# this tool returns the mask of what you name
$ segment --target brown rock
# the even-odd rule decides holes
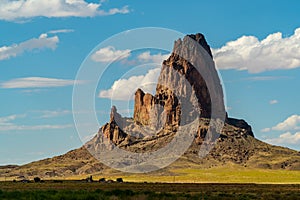
[[[117,110],[115,106],[113,106],[111,110],[110,118],[110,122],[101,127],[99,131],[99,134],[104,134],[102,135],[110,140],[108,141],[111,141],[116,144],[120,144],[123,140],[124,141],[127,136],[128,135],[124,132],[123,131],[121,127],[126,125],[126,123],[125,118],[124,120],[118,112],[117,114]]]
[[[214,101],[217,107],[216,110],[221,113],[225,113],[222,88],[212,58],[210,48],[203,35],[198,33],[198,34],[186,36],[183,40],[180,39],[175,42],[173,52],[169,58],[164,61],[157,85],[155,97],[150,94],[146,94],[140,89],[137,90],[135,94],[134,120],[137,124],[158,126],[161,125],[167,129],[181,125],[187,124],[199,117],[207,118],[211,117],[212,102],[211,98],[214,97]],[[216,86],[209,91],[205,80],[200,72],[210,76],[206,79]],[[178,98],[181,98],[181,102],[188,102],[191,104],[183,108]],[[204,51],[200,49],[198,43],[203,47]],[[195,40],[197,42],[191,42],[191,39]],[[196,63],[196,67],[191,63]],[[180,111],[184,108],[184,113]],[[189,58],[188,62],[185,58]],[[161,121],[155,124],[154,122],[160,121]]]

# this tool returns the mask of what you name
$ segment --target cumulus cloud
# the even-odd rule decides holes
[[[251,73],[257,73],[274,70],[281,69],[290,69],[300,67],[300,27],[294,31],[294,34],[289,37],[283,38],[280,32],[268,35],[266,38],[260,41],[259,39],[253,36],[243,36],[234,41],[230,41],[224,46],[218,49],[214,49],[212,50],[216,64],[219,69],[229,69],[246,70]]]
[[[275,131],[291,131],[300,130],[300,116],[298,115],[292,115],[282,122],[279,123],[275,126],[270,128],[266,128],[261,131],[263,132],[268,132],[272,130]]]
[[[269,138],[265,139],[266,142],[277,145],[289,146],[292,147],[297,148],[297,147],[293,145],[297,145],[300,144],[300,116],[298,115],[292,115],[283,121],[274,126],[270,128],[266,128],[260,131],[265,132],[275,131],[280,133],[279,135],[272,137],[274,138]]]
[[[112,8],[106,11],[106,10],[101,9],[101,3],[89,3],[84,0],[50,0],[52,1],[44,0],[0,0],[0,19],[8,21],[16,21],[38,17],[45,17],[49,18],[56,17],[89,17],[110,15],[119,14],[125,14],[130,12],[127,5],[121,8]]]
[[[291,132],[287,132],[282,134],[278,137],[276,138],[267,139],[265,140],[266,142],[278,145],[282,145],[295,144],[299,144],[300,142],[300,132],[295,132],[297,133],[293,134]]]
[[[156,68],[148,71],[146,75],[134,76],[129,77],[131,78],[125,79],[120,79],[114,82],[114,83],[110,89],[100,91],[99,96],[101,98],[107,98],[115,100],[128,100],[133,97],[133,93],[139,88],[143,89],[145,92],[152,93],[155,89],[156,85],[160,72],[160,68]]]
[[[156,54],[150,54],[150,51],[148,51],[143,53],[142,53],[137,57],[139,61],[143,62],[147,62],[162,63],[164,59],[165,60],[171,55],[169,54],[160,54],[162,53]]]
[[[269,104],[274,105],[272,104],[277,104],[278,102],[278,100],[273,100],[269,101]]]
[[[102,48],[95,52],[91,57],[92,60],[98,62],[110,62],[127,58],[130,56],[130,51],[129,49],[121,50],[117,50],[115,47],[111,46],[107,46],[109,47]]]
[[[160,67],[149,70],[145,75],[133,76],[126,79],[120,79],[114,82],[111,88],[107,90],[101,90],[98,96],[101,98],[107,98],[115,100],[128,100],[133,98],[133,93],[139,88],[143,89],[146,93],[153,93],[155,90],[158,78],[161,70]],[[131,55],[129,49],[125,50],[116,50],[114,47],[110,46],[99,50],[94,54],[92,55],[92,59],[99,62],[110,62],[116,60],[127,58]],[[137,55],[134,60],[129,61],[125,61],[125,63],[136,64],[140,64],[145,65],[145,63],[149,63],[153,64],[154,63],[161,64],[164,60],[168,58],[169,54],[164,54],[160,53],[156,54],[151,54],[150,51],[146,51]]]
[[[43,88],[56,87],[60,87],[69,86],[75,84],[80,84],[85,82],[83,81],[78,81],[63,79],[50,78],[38,77],[27,77],[25,78],[20,78],[14,79],[1,83],[0,84],[0,88],[10,88],[8,89],[15,88],[13,89],[22,88]]]
[[[46,49],[50,49],[54,50],[56,48],[59,41],[59,38],[56,36],[50,37],[49,38],[47,34],[42,34],[38,37],[40,38],[35,38],[22,42],[18,44],[14,44],[10,46],[4,46],[0,47],[0,60],[10,59],[10,58],[18,56],[27,51],[39,50]]]

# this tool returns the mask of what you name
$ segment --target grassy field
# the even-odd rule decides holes
[[[300,171],[281,170],[252,169],[234,166],[227,166],[225,167],[216,167],[208,169],[200,169],[195,167],[176,169],[169,169],[168,173],[164,173],[164,171],[147,174],[129,174],[118,172],[113,170],[105,174],[93,174],[93,179],[95,182],[90,183],[83,181],[75,181],[87,178],[87,175],[60,178],[62,182],[57,183],[50,179],[44,179],[46,182],[38,183],[30,183],[12,182],[11,178],[5,180],[11,180],[0,182],[0,199],[62,199],[60,200],[77,199],[117,199],[137,199],[179,199],[183,200],[196,199],[274,199],[300,199]],[[100,183],[96,181],[102,178],[115,180],[120,177],[126,182],[122,183]]]
[[[227,167],[216,167],[208,169],[191,168],[171,169],[169,174],[164,173],[136,174],[117,173],[113,172],[108,175],[106,174],[93,174],[94,180],[100,180],[98,179],[104,177],[107,179],[115,179],[121,176],[125,181],[132,182],[152,182],[175,183],[246,183],[269,184],[300,184],[300,171],[284,170],[251,169],[237,166],[231,167],[225,166]],[[88,176],[75,176],[71,177],[67,177],[66,180],[76,180],[85,178]]]
[[[115,170],[110,171],[103,174],[99,173],[95,174],[91,174],[95,180],[99,180],[101,178],[111,179],[114,180],[120,177],[127,182],[151,182],[174,183],[246,183],[269,184],[300,184],[300,171],[284,170],[255,169],[248,168],[236,166],[231,167],[228,166],[224,167],[216,167],[207,169],[195,168],[196,167],[185,168],[169,169],[167,172],[161,171],[151,173],[135,174],[131,174],[119,172]],[[88,175],[78,175],[74,176],[69,176],[57,178],[63,180],[79,180],[84,179],[88,177]],[[12,181],[15,177],[0,177],[0,181]],[[28,177],[29,179],[33,179],[33,177]],[[54,178],[48,178],[49,181]]]
[[[209,184],[165,183],[100,183],[96,182],[90,183],[79,181],[64,181],[60,183],[55,183],[52,181],[46,181],[43,183],[26,183],[0,182],[0,199],[76,199],[128,199],[188,199],[268,199],[300,199],[300,185],[282,184],[278,185],[262,184]]]

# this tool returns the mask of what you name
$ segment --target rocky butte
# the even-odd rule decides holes
[[[219,166],[241,166],[251,168],[300,170],[300,153],[291,149],[270,145],[255,138],[251,128],[244,120],[229,118],[225,110],[223,92],[220,80],[217,73],[210,47],[201,33],[189,35],[175,41],[173,51],[169,58],[163,62],[155,93],[154,95],[146,93],[139,89],[135,92],[134,114],[132,118],[124,118],[117,111],[116,107],[111,108],[110,121],[100,128],[98,133],[82,147],[71,151],[63,155],[50,158],[20,166],[16,166],[5,171],[5,176],[17,176],[22,175],[48,177],[72,176],[81,174],[104,173],[111,173],[111,169],[95,159],[113,155],[105,155],[102,151],[105,145],[111,149],[121,149],[131,152],[154,152],[164,147],[172,141],[181,127],[196,121],[198,125],[184,134],[192,134],[193,139],[183,155],[171,165],[164,169],[164,173],[168,173],[170,169],[194,166],[198,168],[209,168]],[[217,119],[224,122],[219,130],[211,124],[211,119]],[[201,147],[210,145],[214,144],[204,156],[199,156]],[[120,158],[122,167],[125,167],[136,160],[124,159]],[[2,169],[0,176],[4,173]]]
[[[219,77],[214,64],[212,54],[210,48],[202,34],[199,33],[194,35],[187,35],[183,40],[179,39],[175,42],[173,51],[169,58],[163,61],[160,75],[158,81],[155,95],[147,93],[140,89],[135,92],[134,114],[132,119],[124,118],[117,112],[117,107],[112,107],[111,112],[110,121],[101,128],[98,134],[94,139],[98,142],[93,143],[88,143],[88,149],[92,145],[98,145],[99,139],[106,136],[113,144],[128,147],[134,144],[135,145],[147,137],[147,133],[143,132],[144,127],[148,127],[147,132],[151,132],[152,138],[156,141],[160,139],[154,136],[172,134],[177,131],[179,125],[187,124],[196,119],[199,119],[200,123],[195,134],[195,140],[199,146],[206,136],[208,129],[209,119],[212,118],[212,108],[214,105],[214,115],[222,119],[226,124],[238,129],[244,137],[254,137],[250,126],[243,120],[228,118],[225,110],[223,92]]]

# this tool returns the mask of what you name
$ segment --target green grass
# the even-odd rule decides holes
[[[286,183],[284,184],[293,183],[300,183],[300,171],[278,170],[255,169],[251,169],[240,167],[236,167],[232,168],[227,168],[219,167],[208,169],[180,169],[173,171],[182,175],[178,177],[178,181],[187,182],[191,181],[198,182],[205,182],[228,183]]]
[[[257,183],[280,184],[300,184],[300,171],[283,170],[256,169],[234,165],[230,166],[226,165],[226,167],[217,167],[206,169],[200,169],[193,166],[189,168],[181,168],[169,169],[169,173],[157,172],[146,174],[133,174],[123,173],[116,171],[111,171],[110,173],[100,174],[93,174],[94,180],[98,180],[101,178],[111,179],[114,180],[117,178],[122,177],[124,181],[133,182],[153,182],[176,183]],[[64,177],[60,179],[69,180],[79,180],[84,179],[90,175],[79,175],[77,176]],[[11,181],[15,178],[7,178],[1,177],[0,181],[9,180]]]
[[[150,183],[96,183],[98,182],[90,183],[75,181],[64,181],[61,183],[54,183],[50,181],[47,181],[43,183],[26,183],[0,182],[0,199],[28,199],[37,200],[41,199],[60,200],[83,200],[87,199],[91,200],[96,199],[113,199],[118,200],[124,199],[128,200],[135,199],[137,200],[150,199],[154,200],[159,199],[171,200],[172,199],[190,200],[197,199],[228,199],[232,200],[239,199],[287,199],[300,199],[300,189],[299,185],[292,185],[282,184],[278,185],[262,184],[192,184]]]
[[[96,174],[95,179],[102,177],[109,179],[114,179],[121,176],[125,181],[136,182],[153,182],[176,183],[256,183],[279,184],[300,184],[300,171],[282,170],[253,169],[245,168],[247,167],[234,166],[230,167],[226,166],[227,167],[216,167],[208,169],[187,168],[175,169],[171,169],[171,175],[150,174],[131,174],[106,175]],[[74,176],[73,179],[77,179]]]

